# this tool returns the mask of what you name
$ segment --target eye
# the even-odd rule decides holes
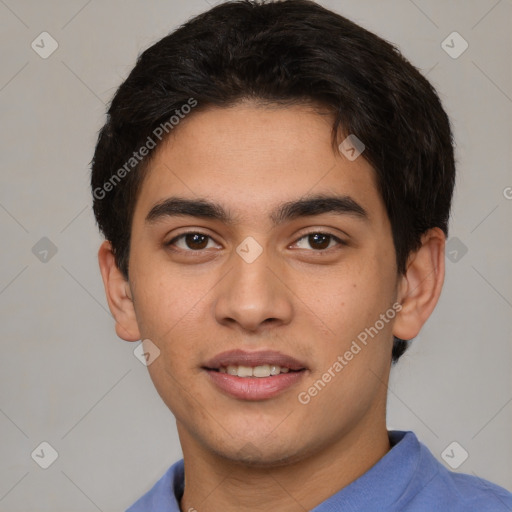
[[[305,241],[309,246],[317,251],[324,251],[331,248],[336,245],[347,245],[344,241],[337,237],[329,233],[317,232],[312,232],[301,237],[295,244],[296,245],[300,244],[301,241]],[[301,249],[307,249],[307,247],[298,247]],[[335,242],[335,244],[331,244],[331,242]]]
[[[187,232],[179,235],[171,240],[164,245],[169,246],[175,246],[182,250],[189,251],[199,251],[203,249],[211,248],[211,246],[209,247],[208,243],[213,240],[210,236],[200,232]]]
[[[183,233],[175,237],[164,245],[170,247],[174,246],[181,250],[188,252],[198,252],[204,249],[215,247],[209,244],[214,242],[212,236],[196,231]],[[346,245],[345,242],[333,234],[321,232],[311,232],[299,238],[294,244],[300,249],[308,249],[308,247],[300,246],[301,242],[307,244],[317,252],[325,251],[337,245]]]

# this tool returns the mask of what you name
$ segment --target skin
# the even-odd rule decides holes
[[[116,267],[109,241],[99,249],[99,262],[117,334],[128,342],[148,338],[160,349],[160,356],[147,368],[158,392],[175,416],[185,462],[186,486],[180,510],[217,511],[279,510],[285,512],[309,510],[362,475],[390,450],[386,427],[386,402],[393,334],[405,340],[416,336],[436,305],[444,278],[444,234],[437,227],[424,234],[421,248],[409,257],[406,275],[398,276],[390,223],[376,187],[374,170],[362,156],[351,162],[331,145],[332,119],[305,106],[271,107],[248,102],[228,108],[214,108],[189,115],[155,153],[134,210],[128,281]],[[305,362],[307,369],[299,383],[269,400],[241,401],[219,392],[201,366],[214,355],[235,348],[250,350],[277,350]],[[349,195],[367,211],[368,219],[330,213],[295,219],[274,227],[268,213],[284,201],[292,201],[314,193]],[[238,221],[234,224],[188,216],[164,218],[149,224],[144,219],[156,202],[177,195],[192,199],[207,198],[221,203]],[[359,333],[376,322],[396,302],[403,309],[305,406],[297,396],[314,384],[350,346]],[[254,262],[248,264],[235,250],[248,235],[254,238],[264,250]],[[200,251],[181,238],[172,249],[164,244],[187,230],[210,235]],[[304,235],[327,232],[345,241],[344,246],[329,238],[321,251]]]

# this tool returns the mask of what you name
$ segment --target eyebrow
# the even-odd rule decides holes
[[[318,194],[282,203],[271,212],[269,217],[275,226],[299,218],[330,213],[341,215],[348,215],[365,221],[369,220],[368,213],[362,206],[349,196],[341,195]],[[146,216],[145,222],[151,224],[168,217],[181,216],[189,216],[219,221],[231,225],[237,222],[236,218],[220,204],[203,198],[195,199],[174,196],[164,199],[153,206]]]

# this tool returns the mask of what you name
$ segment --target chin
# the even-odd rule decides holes
[[[224,450],[223,451],[215,450],[218,455],[236,464],[240,464],[256,468],[264,468],[285,466],[303,459],[295,450],[291,453],[281,447],[277,447],[273,449],[269,446],[265,446],[262,450],[252,443],[249,442],[240,449]]]
[[[224,440],[203,439],[203,446],[208,446],[214,454],[233,463],[247,466],[264,468],[284,466],[299,461],[307,456],[307,449],[301,446],[299,439],[294,439],[291,431],[282,430],[279,436],[274,433],[271,437],[265,432],[253,431],[244,435],[243,431],[237,431],[236,437],[226,437],[226,432],[222,433]]]

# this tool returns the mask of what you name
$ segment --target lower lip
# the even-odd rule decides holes
[[[290,372],[268,377],[240,377],[211,370],[206,370],[212,381],[221,391],[230,396],[243,400],[251,400],[255,401],[269,399],[298,383],[303,377],[305,370],[294,372]]]

